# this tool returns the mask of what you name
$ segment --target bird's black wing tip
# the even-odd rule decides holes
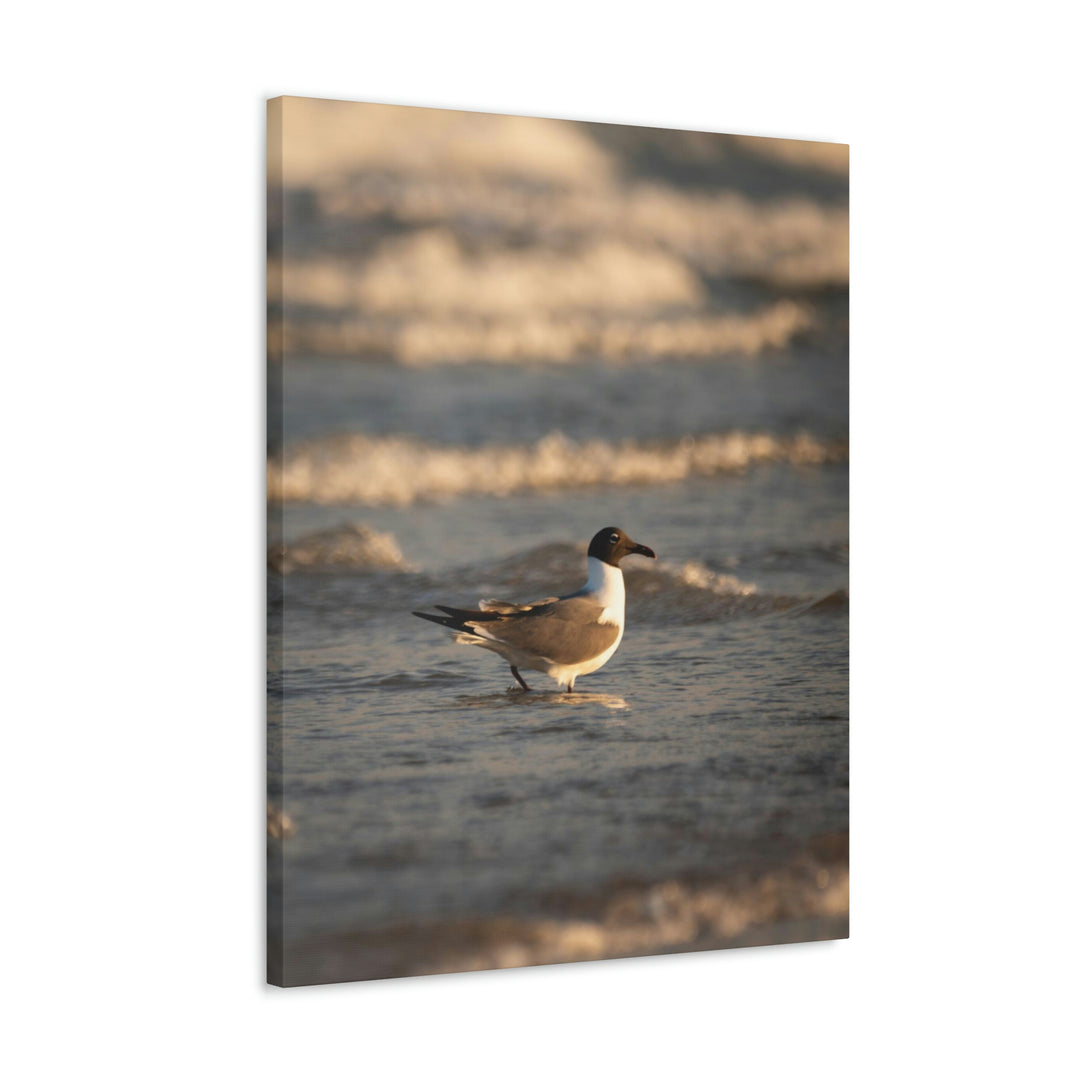
[[[447,625],[447,620],[443,617],[430,614],[425,612],[413,611],[412,614],[423,619],[434,622],[441,625]]]

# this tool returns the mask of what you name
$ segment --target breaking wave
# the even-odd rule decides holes
[[[677,259],[661,252],[640,249],[615,241],[592,243],[572,255],[539,247],[531,250],[493,250],[469,257],[449,230],[432,229],[386,240],[366,263],[341,259],[287,260],[283,268],[284,299],[288,302],[388,314],[469,312],[483,314],[519,314],[538,311],[625,310],[671,306],[701,306],[706,296],[697,277]]]
[[[575,441],[556,431],[531,444],[493,444],[481,447],[435,445],[404,436],[344,435],[313,440],[290,447],[267,463],[268,498],[275,502],[306,501],[320,504],[407,505],[420,501],[475,495],[500,496],[603,485],[612,486],[645,485],[677,482],[692,477],[736,473],[751,466],[770,463],[815,466],[847,460],[847,441],[821,439],[805,433],[790,437],[736,431],[658,443],[627,440],[617,443],[601,440]]]
[[[712,571],[699,562],[693,561],[672,565],[664,563],[657,564],[656,572],[671,578],[677,585],[692,589],[699,589],[717,595],[751,596],[757,592],[756,586],[742,581],[733,575]]]
[[[660,560],[656,562],[634,559],[622,563],[628,596],[635,620],[665,622],[674,618],[683,623],[749,615],[765,615],[813,605],[814,597],[762,593],[756,585],[728,573],[714,571],[697,561]],[[457,568],[454,573],[455,601],[471,606],[483,598],[496,597],[516,603],[526,603],[567,590],[577,582],[577,576],[584,577],[585,544],[548,543],[498,561]],[[446,603],[444,582],[433,582],[434,589]]]
[[[268,567],[279,575],[336,575],[341,579],[356,576],[367,596],[374,588],[380,610],[392,608],[409,609],[439,601],[477,607],[496,598],[520,605],[569,591],[584,579],[585,544],[553,541],[496,561],[483,560],[454,568],[452,574],[433,574],[404,560],[394,535],[354,522],[348,522],[269,547]],[[731,573],[715,570],[696,560],[660,560],[630,559],[622,566],[635,621],[663,624],[673,621],[683,624],[784,613],[794,616],[846,614],[849,606],[846,587],[826,594],[794,595],[766,590]],[[291,604],[303,605],[303,593],[292,596]],[[350,621],[360,616],[351,608]],[[448,594],[448,579],[454,583]]]
[[[435,601],[474,606],[498,597],[513,603],[526,603],[568,591],[584,576],[585,544],[553,541],[493,562],[485,560],[453,569],[453,595],[447,595],[447,575],[432,575],[404,560],[394,536],[358,523],[347,523],[301,536],[286,544],[274,544],[268,551],[268,567],[280,574],[350,575],[378,572],[380,605],[405,607]],[[628,560],[623,566],[629,600],[636,620],[665,623],[674,618],[681,623],[787,612],[794,615],[847,612],[847,589],[841,589],[827,595],[792,595],[763,591],[755,584],[729,573],[714,570],[697,561],[661,560]],[[304,603],[299,594],[291,602]]]
[[[804,598],[760,592],[757,586],[733,575],[714,571],[697,561],[669,562],[662,560],[657,563],[628,563],[623,567],[627,590],[633,604],[635,617],[647,621],[666,621],[676,614],[682,623],[704,621],[742,615],[762,615],[785,611],[806,602]]]
[[[268,564],[271,569],[283,574],[298,571],[336,572],[366,570],[405,570],[409,568],[392,534],[378,531],[357,523],[346,523],[332,528],[303,536],[292,542],[273,545],[268,552]]]
[[[568,567],[584,569],[586,544],[554,542],[541,545],[491,564],[487,563],[459,569],[455,576],[458,582],[471,583],[474,569],[479,582],[496,583],[502,589],[527,588],[549,588],[555,583],[567,580]],[[671,562],[662,558],[656,562],[637,559],[625,561],[622,566],[629,590],[636,593],[683,591],[700,591],[720,596],[748,597],[757,594],[757,587],[732,575],[713,571],[697,561]]]

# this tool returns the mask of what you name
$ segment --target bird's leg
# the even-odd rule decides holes
[[[567,693],[573,693],[574,691],[573,683],[569,683],[567,687]]]
[[[513,675],[516,680],[524,690],[528,691],[531,689],[522,678],[516,666],[511,665],[510,669]]]

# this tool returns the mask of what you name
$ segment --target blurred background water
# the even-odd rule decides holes
[[[291,984],[842,936],[847,932],[848,699],[847,152],[843,146],[282,98],[269,111],[268,401],[269,951],[272,978]],[[605,525],[618,525],[659,553],[656,564],[627,560],[627,633],[616,656],[568,697],[536,675],[533,694],[515,692],[504,662],[410,616],[431,603],[472,604],[482,595],[521,600],[571,591],[583,582],[585,542]]]

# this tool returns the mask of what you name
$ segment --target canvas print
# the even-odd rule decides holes
[[[836,144],[289,97],[268,103],[267,294],[267,957],[270,982],[292,986],[833,939],[848,935],[848,147]]]

